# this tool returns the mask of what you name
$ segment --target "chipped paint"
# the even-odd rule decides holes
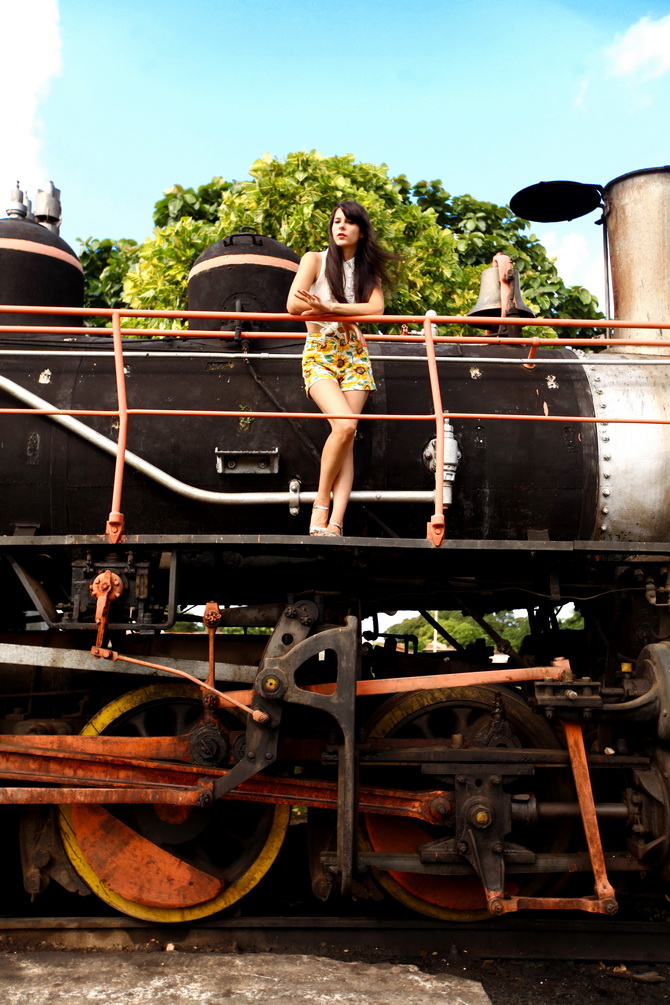
[[[478,367],[472,366],[474,367],[470,367],[470,375],[473,380],[480,379],[482,375],[481,371]]]
[[[559,388],[559,383],[555,375],[551,374],[547,374],[545,378],[548,389],[555,390]]]
[[[47,368],[40,373],[38,380],[39,384],[49,384],[51,381],[52,374],[51,370]]]

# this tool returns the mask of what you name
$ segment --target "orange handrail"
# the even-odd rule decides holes
[[[427,526],[427,536],[436,547],[440,546],[444,538],[444,507],[442,482],[444,465],[444,414],[438,375],[431,320],[427,317],[424,322],[423,327],[431,391],[436,422],[435,473],[435,493],[434,512]]]
[[[121,502],[127,441],[128,423],[128,411],[125,378],[121,329],[119,312],[115,311],[112,317],[113,323],[113,340],[118,406],[119,426],[112,499],[112,503],[106,526],[106,532],[110,543],[118,543],[123,533],[124,525],[124,518],[121,508]]]
[[[356,415],[362,421],[431,421],[436,425],[436,464],[434,512],[428,525],[428,538],[438,547],[444,538],[444,419],[506,420],[543,422],[614,423],[669,425],[670,419],[598,417],[518,414],[445,412],[442,405],[435,344],[523,346],[529,349],[527,366],[532,367],[538,362],[537,351],[541,346],[594,346],[593,338],[544,338],[487,335],[455,336],[434,334],[433,326],[463,325],[488,329],[498,326],[570,328],[585,327],[612,329],[670,329],[670,322],[540,318],[428,315],[380,315],[346,318],[351,323],[418,324],[423,330],[397,335],[378,333],[366,337],[369,341],[425,344],[433,407],[430,413]],[[142,409],[128,407],[125,383],[123,335],[128,336],[233,339],[234,332],[203,330],[121,328],[121,318],[208,319],[225,320],[304,321],[304,317],[277,313],[249,313],[229,311],[147,310],[9,305],[0,305],[0,320],[3,313],[41,314],[111,318],[118,408],[114,410],[29,408],[30,414],[71,416],[78,415],[119,417],[119,430],[111,508],[106,527],[109,543],[117,543],[123,535],[124,521],[121,505],[129,417],[137,415],[240,418],[239,410]],[[109,333],[109,328],[72,326],[0,324],[0,333],[26,333],[83,334],[95,332]],[[351,417],[334,413],[245,411],[246,418],[279,418],[320,419]],[[596,344],[599,349],[609,346],[659,347],[659,340],[599,338]],[[306,334],[299,332],[244,332],[244,340],[264,339],[303,340]],[[0,414],[24,414],[27,408],[0,408]],[[320,320],[342,320],[334,316],[325,316]],[[630,362],[645,363],[647,359],[639,358]]]

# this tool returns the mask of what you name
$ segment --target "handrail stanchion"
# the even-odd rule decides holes
[[[445,525],[444,516],[443,482],[444,474],[444,417],[435,352],[432,328],[432,319],[436,312],[427,312],[423,324],[426,352],[436,425],[435,478],[435,491],[434,512],[427,526],[427,539],[431,541],[438,548],[443,542]]]
[[[106,526],[106,532],[109,543],[118,543],[124,531],[124,517],[121,511],[121,503],[127,439],[128,415],[120,318],[120,312],[115,310],[112,316],[112,323],[115,369],[117,391],[119,424],[118,435],[118,449],[116,455],[112,503]]]

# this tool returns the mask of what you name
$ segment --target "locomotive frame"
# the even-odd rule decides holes
[[[645,429],[663,430],[653,442],[661,474],[666,415],[655,391],[669,362],[658,342],[669,321],[610,319],[594,327],[650,332],[650,337],[540,340],[520,331],[547,321],[507,312],[503,293],[499,315],[379,317],[373,323],[405,325],[401,336],[369,336],[377,370],[402,373],[409,362],[428,362],[430,394],[413,412],[377,411],[360,419],[379,428],[399,421],[426,430],[409,441],[418,457],[409,488],[366,483],[351,496],[355,520],[368,531],[329,540],[293,532],[291,513],[316,496],[295,477],[276,492],[277,452],[265,445],[221,447],[215,463],[240,467],[242,490],[223,493],[189,484],[128,448],[128,432],[149,444],[148,425],[179,416],[211,423],[283,422],[297,436],[320,415],[285,406],[276,359],[296,367],[300,336],[267,331],[287,316],[254,310],[165,312],[204,326],[165,335],[157,344],[123,338],[122,318],[160,313],[111,311],[112,338],[90,338],[75,323],[40,325],[37,315],[82,317],[84,308],[3,307],[17,322],[3,327],[0,424],[13,416],[15,437],[6,441],[19,499],[18,458],[49,458],[52,530],[45,534],[31,499],[48,484],[35,476],[0,539],[5,600],[1,618],[0,803],[23,808],[20,835],[25,890],[36,896],[53,880],[73,892],[92,892],[121,912],[160,921],[189,921],[233,905],[263,877],[279,852],[294,805],[309,811],[311,889],[322,900],[334,891],[377,898],[380,890],[425,915],[463,920],[527,909],[566,909],[613,915],[620,900],[669,881],[670,535],[657,488],[641,460],[641,488],[612,483],[618,454],[642,452]],[[508,654],[509,666],[495,670],[482,647],[458,648],[448,658],[410,655],[360,633],[364,618],[401,608],[470,612]],[[244,373],[275,407],[212,407],[209,400],[157,407],[166,384],[152,389],[153,367],[194,386],[207,367],[231,380]],[[532,631],[524,651],[505,645],[485,620],[494,611],[528,607]],[[84,438],[92,472],[76,486],[51,485],[70,436]],[[168,634],[184,607],[205,604],[205,635]],[[583,632],[561,632],[554,611],[569,600],[586,616]],[[242,512],[222,528],[202,530],[224,497]],[[128,404],[126,371],[135,369],[149,404]],[[435,334],[455,322],[498,332],[464,337]],[[491,408],[468,408],[475,387],[488,389]],[[249,482],[268,473],[273,490],[247,492]],[[648,388],[656,410],[636,405],[640,385]],[[551,325],[565,330],[594,322],[553,319]],[[618,430],[638,429],[626,453]],[[366,469],[374,455],[371,435],[363,445]],[[392,508],[400,509],[403,534],[393,530]],[[78,387],[83,370],[93,389],[88,397]],[[314,477],[319,452],[312,447],[307,469]],[[244,635],[222,635],[219,626],[242,628]],[[269,637],[245,633],[258,626],[272,629]],[[170,503],[176,491],[194,508]],[[278,532],[262,531],[271,512]],[[542,462],[523,470],[534,450]],[[20,334],[35,346],[6,341]],[[122,516],[127,492],[133,516]]]

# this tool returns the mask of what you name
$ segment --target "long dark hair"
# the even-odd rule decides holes
[[[325,276],[335,301],[342,303],[346,302],[344,291],[343,260],[342,251],[333,239],[332,228],[335,215],[339,209],[348,221],[357,224],[360,229],[360,239],[356,248],[354,278],[356,303],[367,302],[376,286],[388,283],[389,279],[388,264],[399,257],[381,248],[367,212],[357,201],[346,200],[337,204],[331,215],[329,226],[329,244],[326,259]]]

